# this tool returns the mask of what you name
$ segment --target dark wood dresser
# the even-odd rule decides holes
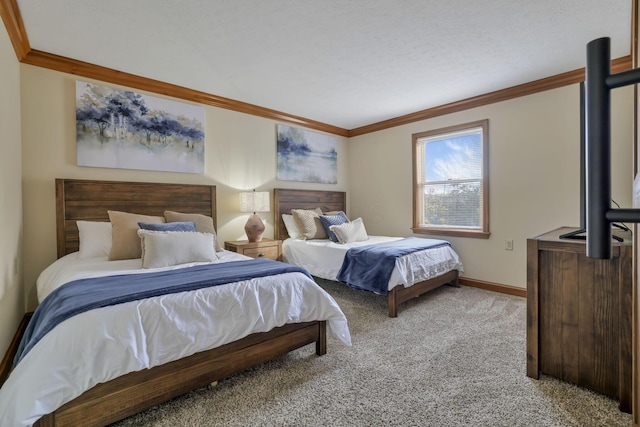
[[[586,257],[586,244],[584,240],[572,240],[560,239],[560,235],[576,229],[563,227],[527,240],[527,376],[537,379],[541,373],[576,384],[619,400],[621,411],[631,412],[632,396],[632,250],[630,233],[614,231],[625,242],[613,242],[613,257],[609,260],[597,260]]]

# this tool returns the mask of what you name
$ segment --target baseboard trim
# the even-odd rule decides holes
[[[13,365],[13,360],[16,354],[22,337],[33,314],[33,312],[27,312],[23,317],[3,359],[0,363],[0,386],[2,386],[8,377]]]
[[[459,284],[466,286],[478,288],[501,293],[522,297],[526,297],[527,292],[525,288],[499,284],[475,279],[462,277],[459,280]]]

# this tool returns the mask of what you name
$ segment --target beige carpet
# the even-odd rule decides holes
[[[402,305],[397,319],[387,318],[386,298],[352,290],[341,284],[322,281],[321,285],[338,301],[349,321],[353,342],[353,347],[346,347],[329,337],[327,355],[316,357],[313,344],[223,381],[213,389],[201,389],[122,421],[118,426],[446,426],[631,426],[631,416],[618,411],[617,402],[596,393],[547,377],[537,381],[525,376],[526,299],[466,287],[455,288],[446,286]]]

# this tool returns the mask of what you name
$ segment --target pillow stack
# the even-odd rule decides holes
[[[290,214],[283,214],[282,218],[289,237],[293,239],[309,240],[316,239],[329,239],[334,242],[342,244],[368,240],[368,236],[362,218],[350,221],[344,212],[340,211],[322,213],[320,207],[313,210],[293,209]]]
[[[195,262],[209,262],[217,259],[216,252],[223,250],[218,240],[212,218],[206,215],[165,211],[163,216],[150,216],[117,211],[108,211],[110,222],[77,221],[79,233],[79,258],[108,257],[109,261],[141,258],[143,268],[153,268]]]

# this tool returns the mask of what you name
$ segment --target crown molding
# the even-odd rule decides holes
[[[527,83],[496,91],[474,97],[427,109],[353,129],[349,131],[349,137],[357,136],[403,125],[435,117],[449,114],[507,100],[578,83],[584,80],[585,74],[585,69],[581,68],[572,71]],[[612,61],[612,72],[616,73],[631,69],[631,56],[626,56]]]
[[[1,16],[17,56],[18,61],[22,61],[27,54],[31,50],[20,12],[17,4],[17,0],[0,0],[0,16]]]
[[[188,88],[116,70],[77,60],[32,49],[21,62],[27,64],[97,80],[164,95],[210,106],[222,108],[282,122],[286,122],[329,133],[347,137],[348,130],[320,122],[266,108]]]

